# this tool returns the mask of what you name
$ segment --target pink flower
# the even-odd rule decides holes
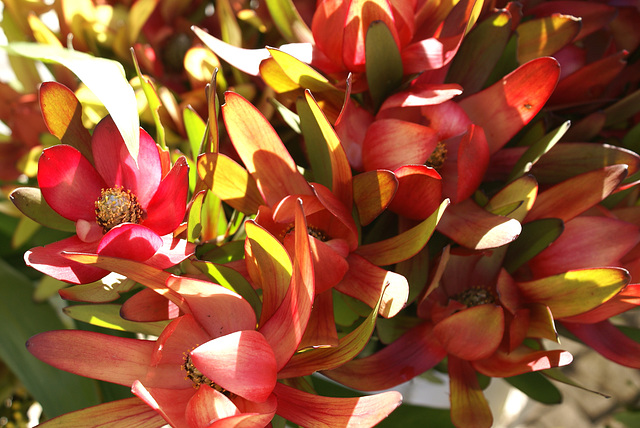
[[[131,156],[112,118],[108,115],[96,127],[91,140],[92,162],[72,146],[61,144],[45,149],[39,161],[38,180],[44,199],[51,208],[63,217],[76,223],[76,235],[26,252],[25,259],[27,264],[44,273],[60,280],[77,284],[93,282],[105,276],[108,271],[72,261],[63,256],[63,252],[93,253],[145,262],[162,269],[175,265],[193,253],[193,247],[185,241],[176,239],[171,235],[185,217],[188,184],[188,166],[184,158],[179,158],[171,170],[164,175],[157,146],[151,137],[144,130],[140,129],[140,149],[137,161]]]

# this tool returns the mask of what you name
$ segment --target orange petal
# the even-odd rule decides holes
[[[448,362],[448,369],[450,380],[451,419],[454,425],[459,427],[478,428],[487,428],[491,427],[493,421],[491,410],[485,397],[478,383],[477,376],[475,371],[469,362],[463,360],[449,355]]]

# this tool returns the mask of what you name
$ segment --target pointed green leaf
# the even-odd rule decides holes
[[[540,303],[549,307],[555,319],[573,316],[586,312],[609,300],[614,296],[625,286],[630,282],[629,272],[620,268],[593,268],[573,270],[564,273],[530,281],[516,283],[524,298],[532,302]]]
[[[391,265],[407,259],[418,253],[426,244],[433,233],[445,210],[449,204],[449,200],[445,199],[434,213],[426,219],[414,227],[391,238],[358,247],[356,253],[362,256],[377,266],[382,266]]]
[[[292,0],[266,0],[265,2],[276,27],[285,40],[291,43],[300,42],[306,42],[313,43],[313,36],[310,30],[298,12]]]
[[[154,122],[156,130],[156,138],[155,140],[163,149],[166,148],[165,134],[164,127],[159,116],[159,108],[163,105],[151,81],[144,76],[141,71],[136,56],[132,47],[131,52],[136,72]]]
[[[104,328],[120,331],[126,331],[156,336],[159,336],[170,321],[144,322],[138,322],[125,320],[120,315],[120,311],[121,305],[115,304],[105,304],[91,305],[80,305],[68,306],[63,309],[64,313],[73,319]]]
[[[190,242],[195,242],[200,237],[202,230],[202,224],[201,220],[202,216],[202,210],[203,202],[207,191],[202,191],[193,196],[189,210],[187,221],[187,240]]]
[[[611,398],[611,397],[601,392],[589,389],[583,386],[577,382],[571,379],[566,375],[558,368],[552,368],[539,372],[544,375],[556,381],[575,387],[580,389],[600,396],[606,398]]]
[[[195,161],[200,153],[206,130],[206,123],[191,106],[187,106],[183,111],[183,118],[185,130],[186,131],[192,158]]]
[[[21,212],[36,222],[53,229],[71,232],[75,232],[75,223],[63,217],[52,209],[46,202],[42,196],[41,189],[29,187],[22,187],[14,190],[10,195],[10,199]]]
[[[84,53],[54,46],[41,45],[36,43],[16,42],[3,47],[11,54],[22,56],[50,63],[59,63],[73,71],[78,77],[95,95],[103,104],[109,112],[119,130],[132,157],[137,160],[139,148],[139,119],[135,94],[127,79],[122,65],[115,61],[97,57]]]
[[[564,229],[564,224],[561,219],[553,218],[545,218],[523,224],[521,235],[515,241],[510,244],[506,254],[503,266],[509,273],[513,273],[525,263],[541,252],[560,236]]]
[[[570,121],[566,121],[559,127],[545,135],[544,137],[529,147],[527,150],[517,162],[507,180],[509,182],[511,182],[517,178],[528,172],[531,168],[545,153],[549,152],[564,135],[570,127]]]
[[[531,372],[506,378],[505,379],[509,384],[523,392],[530,398],[544,404],[558,404],[562,402],[562,395],[556,386],[551,383],[542,373],[536,372]]]
[[[373,102],[375,108],[378,108],[387,97],[399,87],[402,82],[403,72],[403,68],[401,56],[397,45],[391,32],[387,26],[383,21],[373,21],[369,27],[366,34],[365,46],[366,66],[366,76],[369,89]]]

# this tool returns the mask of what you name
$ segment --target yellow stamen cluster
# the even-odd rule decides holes
[[[193,363],[189,354],[185,352],[184,362],[181,367],[187,373],[185,378],[192,381],[196,389],[202,385],[206,385],[210,387],[223,394],[229,398],[233,398],[234,394],[218,385],[214,382],[205,376]]]
[[[96,222],[103,228],[104,234],[116,226],[125,223],[131,223],[138,224],[142,221],[144,212],[136,197],[131,191],[120,186],[117,186],[112,188],[102,189],[100,197],[95,203]]]

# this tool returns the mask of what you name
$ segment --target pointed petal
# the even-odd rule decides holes
[[[466,111],[473,123],[483,128],[492,154],[497,151],[541,110],[553,91],[558,81],[560,69],[559,65],[555,59],[550,57],[543,57],[531,61],[523,65],[491,86],[462,100],[459,104]]]
[[[343,398],[325,397],[304,392],[278,383],[274,392],[277,397],[278,405],[277,414],[296,424],[310,428],[319,428],[329,426],[351,428],[366,426],[374,426],[389,415],[393,410],[401,404],[402,396],[396,391],[392,391],[369,396],[349,398]]]
[[[487,376],[494,377],[509,377],[530,372],[565,366],[571,363],[573,358],[569,352],[561,350],[539,351],[534,351],[523,346],[509,353],[499,352],[484,360],[473,361],[471,364],[477,371]]]
[[[26,264],[42,272],[59,280],[75,284],[84,284],[96,281],[107,275],[108,271],[97,267],[89,266],[69,260],[61,254],[64,252],[82,252],[95,253],[97,243],[86,243],[82,241],[76,236],[72,236],[63,240],[51,243],[43,247],[36,247],[27,251],[24,256]]]
[[[388,108],[401,107],[412,107],[439,104],[449,100],[462,93],[463,91],[460,85],[453,83],[447,84],[432,84],[414,85],[411,89],[389,96],[380,107],[381,111]]]
[[[433,330],[434,335],[439,339],[447,352],[465,360],[474,360],[486,358],[496,351],[502,340],[505,328],[504,321],[504,313],[502,307],[489,304],[485,304],[465,309],[449,316],[436,324]]]
[[[398,187],[394,197],[389,206],[390,210],[410,219],[419,220],[424,220],[437,210],[438,206],[443,202],[442,191],[443,183],[442,178],[438,172],[433,168],[422,165],[405,165],[395,170],[394,173],[398,182]]]
[[[96,169],[109,187],[122,186],[135,194],[143,208],[147,207],[161,180],[161,166],[157,147],[154,141],[147,132],[140,128],[140,145],[137,161],[139,166],[136,166],[136,161],[129,152],[122,136],[111,116],[106,116],[95,128],[92,138],[92,149]]]
[[[364,391],[372,391],[388,389],[405,382],[432,368],[446,356],[446,352],[432,333],[432,325],[428,323],[422,323],[408,331],[391,344],[379,351],[369,356],[352,360],[335,369],[323,372],[328,377],[347,386]]]
[[[43,428],[69,427],[86,425],[87,421],[91,421],[92,426],[96,428],[118,426],[128,426],[145,427],[160,426],[165,423],[164,419],[145,403],[136,397],[132,397],[106,403],[65,414],[42,423],[39,426]]]
[[[154,342],[113,336],[88,331],[70,330],[46,331],[27,340],[26,346],[30,353],[39,359],[59,369],[87,377],[127,386],[132,384],[136,380],[144,377],[148,369]]]
[[[296,207],[295,214],[295,250],[293,272],[290,285],[283,302],[273,315],[258,329],[265,337],[273,349],[276,357],[278,371],[282,368],[291,357],[297,348],[301,340],[308,322],[315,293],[313,263],[310,251],[309,238],[301,200]]]
[[[284,145],[271,125],[257,109],[245,99],[239,95],[228,91],[225,95],[225,103],[222,107],[222,114],[228,132],[233,144],[247,169],[254,178],[267,204],[272,206],[287,195],[302,194],[311,194],[311,189],[303,176],[299,173],[295,164]]]
[[[252,176],[242,167],[230,158],[225,155],[218,153],[205,153],[199,157],[197,167],[199,176],[216,195],[234,208],[246,214],[253,214],[257,212],[258,208],[264,201]]]
[[[385,210],[393,198],[398,187],[398,181],[395,175],[391,171],[383,170],[366,171],[353,177],[353,197],[358,213],[361,225],[365,226],[372,222],[375,218]]]
[[[454,425],[461,427],[478,428],[488,428],[492,426],[493,418],[488,403],[478,383],[475,371],[469,362],[450,356],[448,359],[448,368],[450,380],[451,408],[451,419]]]
[[[106,256],[123,258],[142,262],[153,256],[163,243],[162,238],[148,228],[137,224],[124,223],[113,228],[101,239],[95,253]]]
[[[467,199],[448,208],[437,226],[437,230],[444,234],[465,247],[477,250],[495,248],[510,243],[518,237],[522,229],[519,221],[503,216],[495,215],[478,206],[473,200]]]
[[[607,217],[595,217],[579,216],[566,223],[563,233],[546,249],[529,261],[530,268],[535,277],[549,276],[576,269],[597,266],[620,266],[620,260],[640,241],[640,231],[636,225]],[[617,238],[611,241],[612,236]]]
[[[628,168],[626,164],[608,166],[604,168],[578,175],[562,182],[539,194],[533,207],[526,217],[525,222],[541,218],[552,217],[559,218],[566,222],[600,202],[614,191],[626,176]]]
[[[371,307],[375,307],[382,294],[382,303],[379,311],[380,315],[389,318],[394,316],[403,308],[407,301],[409,289],[407,280],[402,275],[382,269],[372,264],[364,258],[353,253],[348,256],[349,269],[342,281],[335,286],[336,290],[362,301]]]
[[[555,319],[576,315],[590,310],[612,298],[629,283],[630,275],[626,270],[619,268],[594,268],[575,270],[531,281],[521,282],[516,283],[523,296],[529,301],[543,304],[549,307]]]
[[[562,323],[566,328],[588,346],[596,351],[608,359],[624,366],[639,369],[640,367],[640,344],[622,333],[615,325],[608,321],[602,321],[595,324]]]
[[[186,209],[188,188],[188,179],[189,167],[184,157],[180,157],[175,163],[173,167],[160,183],[153,197],[146,208],[147,216],[141,224],[156,232],[159,235],[165,235],[174,232],[184,219]]]
[[[75,221],[82,219],[89,221],[95,221],[95,202],[100,196],[101,189],[107,187],[103,180],[87,159],[82,156],[78,150],[66,145],[56,145],[43,151],[38,164],[38,183],[44,198],[50,207],[59,214],[68,219]]]
[[[414,227],[388,239],[374,243],[360,246],[355,252],[378,266],[382,266],[391,265],[410,258],[423,249],[436,227],[439,223],[445,210],[449,205],[449,200],[444,200],[437,209],[430,216]]]
[[[383,119],[376,121],[369,127],[363,143],[362,154],[363,165],[366,170],[383,169],[389,169],[393,170],[408,164],[424,164],[436,147],[439,139],[435,131],[429,127],[410,122],[394,119]]]

